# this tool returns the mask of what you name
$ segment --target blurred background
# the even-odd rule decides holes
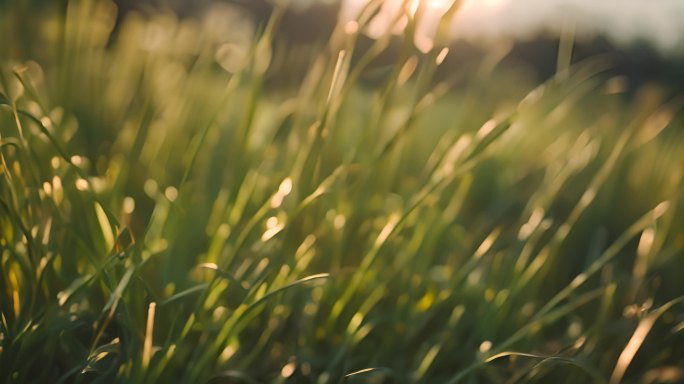
[[[610,0],[598,2],[587,0],[464,0],[450,28],[450,49],[459,58],[450,62],[454,66],[463,65],[463,61],[478,61],[488,50],[505,48],[510,50],[505,61],[526,65],[540,81],[549,77],[556,71],[560,35],[569,35],[573,42],[572,61],[576,62],[599,55],[609,55],[613,63],[612,72],[628,77],[633,87],[652,81],[663,83],[673,89],[684,90],[684,22],[684,2],[673,0],[647,2],[636,0]],[[301,55],[301,48],[327,41],[336,23],[355,19],[368,0],[289,0],[285,20],[279,31],[279,43],[294,52],[292,56]],[[255,27],[265,24],[273,9],[274,0],[143,0],[116,0],[122,19],[130,10],[149,14],[163,10],[170,10],[184,17],[202,17],[211,11],[231,9],[234,13],[251,19]],[[453,2],[446,0],[427,0],[419,35],[426,39],[416,42],[420,50],[428,49],[440,17]],[[401,11],[402,0],[392,0],[385,3],[372,24],[364,33],[369,39],[377,37],[389,28],[393,17]],[[238,17],[224,19],[223,23],[232,27],[246,19]],[[402,22],[393,28],[397,34],[401,34]],[[392,63],[391,51],[385,59],[387,65]],[[287,61],[296,66],[297,61],[294,57]]]
[[[602,54],[611,59],[611,74],[624,76],[632,90],[647,82],[657,82],[673,90],[684,90],[684,9],[684,2],[673,0],[646,2],[635,0],[610,0],[598,2],[583,0],[464,0],[449,28],[450,59],[443,68],[443,72],[479,61],[490,51],[506,52],[503,56],[504,63],[521,66],[538,81],[547,79],[556,72],[560,38],[563,34],[572,43],[569,51],[571,63]],[[276,3],[285,4],[287,9],[276,37],[276,62],[272,69],[279,70],[276,77],[283,81],[286,73],[294,86],[302,77],[309,56],[327,42],[336,24],[352,21],[369,1],[362,0],[115,0],[117,11],[114,38],[127,14],[133,13],[146,18],[164,13],[173,14],[184,20],[211,20],[212,27],[228,41],[239,42],[243,51],[257,31],[265,25]],[[402,0],[385,1],[372,23],[363,32],[360,47],[372,45],[372,40],[390,28],[400,35],[405,21],[392,24],[392,20],[401,10]],[[430,48],[439,19],[453,2],[448,0],[429,0],[424,2],[425,8],[416,42],[417,47],[424,52]],[[57,7],[66,9],[67,1],[22,0],[18,1],[2,0],[0,6],[12,5],[14,12],[23,7],[26,13],[35,12],[35,4],[46,9]],[[19,25],[7,29],[6,35],[23,35],[22,39],[31,38],[32,23],[37,23],[37,19],[28,17]],[[389,48],[377,61],[375,69],[392,65],[398,50]],[[31,45],[10,45],[4,48],[15,51],[17,57],[30,57],[29,52],[17,52],[30,49]],[[400,44],[398,37],[393,43],[397,48]]]

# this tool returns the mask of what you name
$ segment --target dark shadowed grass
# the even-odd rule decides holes
[[[411,22],[395,66],[386,71],[379,85],[364,86],[365,66],[384,50],[388,35],[360,56],[354,54],[358,32],[340,25],[326,47],[312,56],[300,89],[269,87],[269,77],[278,75],[271,55],[279,14],[261,28],[240,57],[216,55],[232,47],[209,21],[178,20],[174,15],[128,16],[112,41],[113,9],[108,2],[70,1],[65,12],[45,10],[34,19],[26,2],[3,4],[0,28],[13,36],[2,52],[0,124],[1,171],[0,196],[1,287],[0,372],[1,382],[551,382],[664,382],[683,379],[682,307],[684,160],[681,102],[649,86],[630,99],[618,93],[602,73],[608,64],[600,58],[571,66],[563,78],[533,85],[516,69],[494,67],[496,52],[474,72],[464,69],[441,81],[433,77],[443,54],[441,40],[425,55],[413,48]],[[28,19],[37,29],[25,31],[7,14]]]

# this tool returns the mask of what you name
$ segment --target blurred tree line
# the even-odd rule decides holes
[[[292,3],[307,5],[289,8],[283,16],[274,46],[280,67],[274,68],[272,81],[295,85],[306,69],[307,58],[327,41],[335,25],[340,7],[339,0],[312,0]],[[577,40],[573,49],[573,63],[602,54],[609,57],[614,65],[609,75],[622,76],[629,80],[630,88],[635,89],[645,83],[655,82],[663,85],[676,93],[684,91],[684,54],[664,55],[646,40],[637,41],[627,46],[616,45],[604,36],[598,35],[591,39]],[[265,25],[273,10],[273,0],[113,0],[118,9],[117,25],[131,12],[135,11],[148,16],[163,11],[171,11],[183,18],[203,17],[213,3],[229,4],[244,12],[254,19],[257,27]],[[524,65],[533,72],[541,82],[555,74],[559,40],[555,35],[540,35],[533,39],[514,41],[509,53],[503,61],[503,65]],[[65,9],[69,0],[0,0],[0,10],[9,7],[24,20],[16,22],[15,34],[29,33],[36,20],[30,16],[38,9],[53,8]],[[488,50],[480,45],[456,39],[451,45],[449,57],[441,69],[441,76],[448,76],[451,71],[470,63],[481,61]],[[396,41],[373,63],[375,68],[389,67],[398,53],[400,42]],[[362,37],[358,45],[360,51],[367,49],[373,43],[370,38]],[[368,75],[367,80],[371,83],[378,78]],[[22,47],[15,47],[19,52]]]
[[[646,40],[637,41],[628,46],[616,45],[604,36],[597,35],[590,39],[576,40],[573,52],[573,62],[601,55],[607,55],[614,65],[609,74],[627,78],[631,89],[635,89],[646,83],[657,82],[676,92],[684,91],[684,54],[665,56]],[[283,56],[288,56],[287,51],[296,52],[287,58],[293,63],[284,69],[294,79],[298,78],[297,70],[301,63],[302,48],[313,48],[326,42],[330,35],[336,22],[341,3],[336,0],[316,0],[303,2],[307,6],[293,7],[284,14],[279,31],[276,49],[280,49]],[[535,39],[514,41],[509,54],[504,60],[503,64],[522,64],[533,70],[540,82],[555,74],[559,40],[556,36],[546,35],[538,35]],[[115,0],[120,10],[120,17],[132,10],[151,12],[160,9],[171,9],[183,17],[195,17],[207,9],[214,0]],[[485,47],[457,39],[450,47],[450,57],[442,70],[442,76],[446,76],[454,67],[481,60],[486,53]],[[238,7],[253,17],[258,25],[264,25],[273,11],[273,0],[222,0],[222,2]],[[390,66],[399,49],[398,41],[376,60],[375,67]],[[358,45],[360,49],[368,48],[372,43],[371,38],[362,38]]]

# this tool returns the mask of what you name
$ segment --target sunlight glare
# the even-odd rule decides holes
[[[414,42],[419,51],[425,53],[435,48],[440,49],[442,47],[435,47],[435,39],[440,21],[455,4],[460,9],[449,27],[452,35],[461,34],[465,31],[480,29],[486,25],[485,29],[496,29],[495,25],[488,26],[493,17],[499,13],[512,2],[508,0],[383,0],[377,12],[370,22],[364,28],[358,24],[357,18],[361,9],[371,0],[343,0],[340,15],[340,20],[346,33],[350,35],[361,32],[371,38],[376,39],[389,33],[397,35],[402,34],[407,26],[410,18],[417,16],[416,13],[420,12],[416,33],[414,37]]]
[[[447,9],[453,4],[454,0],[423,0],[426,1],[426,5],[431,8],[440,9]]]
[[[502,5],[507,1],[505,0],[464,0],[463,5],[464,8],[469,7],[477,6],[482,7],[498,7]]]
[[[422,2],[428,12],[439,11],[445,11],[453,4],[454,0],[411,0],[409,4],[409,10],[411,14],[415,14]],[[401,3],[403,0],[393,0]]]

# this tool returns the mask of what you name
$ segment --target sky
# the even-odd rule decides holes
[[[495,39],[503,35],[513,35],[524,38],[541,31],[557,32],[562,28],[574,28],[580,37],[599,32],[604,34],[619,44],[628,44],[638,39],[645,39],[653,43],[659,50],[669,53],[684,53],[684,0],[467,0],[457,16],[453,29],[454,36],[469,39]],[[426,17],[423,29],[425,35],[430,35],[440,13],[451,0],[424,0],[432,14]],[[376,22],[376,32],[386,27],[388,15],[396,11],[402,0],[388,0],[382,15]],[[345,0],[342,17],[351,18],[367,0]]]

